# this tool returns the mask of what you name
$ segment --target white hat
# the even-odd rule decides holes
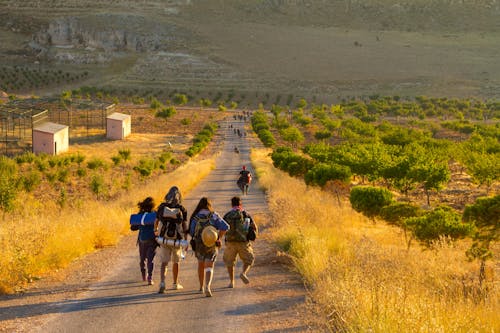
[[[218,238],[218,233],[216,228],[212,226],[208,226],[203,229],[201,237],[202,239],[203,244],[208,247],[212,247],[216,244],[215,243]]]

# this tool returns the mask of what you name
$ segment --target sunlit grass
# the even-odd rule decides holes
[[[251,159],[261,184],[266,189],[274,224],[272,228],[273,237],[277,244],[292,257],[295,266],[302,275],[320,312],[324,315],[328,328],[333,332],[494,332],[500,329],[500,299],[493,275],[488,284],[488,290],[480,288],[477,281],[478,264],[467,262],[464,252],[469,244],[464,242],[451,245],[444,244],[435,250],[425,250],[416,244],[407,251],[401,231],[381,222],[374,224],[354,211],[346,201],[339,205],[336,197],[317,188],[307,187],[302,180],[293,178],[274,168],[266,150],[253,150]]]
[[[0,247],[2,251],[0,258],[0,293],[10,292],[17,286],[33,279],[53,269],[64,267],[75,258],[98,249],[116,244],[121,237],[129,232],[129,215],[137,210],[136,203],[148,196],[152,196],[159,205],[169,188],[175,185],[179,187],[184,195],[188,193],[202,179],[214,168],[214,159],[208,159],[196,162],[191,161],[172,172],[153,179],[143,186],[134,188],[130,190],[113,201],[103,202],[91,201],[81,202],[77,208],[59,209],[56,202],[49,201],[43,203],[28,195],[18,198],[17,205],[22,205],[23,209],[22,213],[5,214],[0,229]]]

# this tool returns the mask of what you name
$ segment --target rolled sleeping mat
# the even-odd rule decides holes
[[[156,220],[156,214],[155,212],[152,212],[148,213],[144,213],[132,214],[130,217],[130,225],[154,225],[154,224]]]
[[[156,240],[159,245],[167,245],[177,247],[184,247],[188,246],[189,242],[185,240],[169,239],[162,237],[156,237]]]

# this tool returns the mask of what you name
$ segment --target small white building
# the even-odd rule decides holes
[[[119,113],[115,112],[108,116],[106,120],[106,137],[109,139],[120,140],[130,135],[131,131],[131,116],[129,115]]]
[[[57,155],[64,152],[68,151],[69,145],[69,127],[65,125],[47,122],[33,129],[33,134],[32,138],[33,144],[33,153],[46,153],[50,155]]]

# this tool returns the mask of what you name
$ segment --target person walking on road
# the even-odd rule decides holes
[[[237,181],[237,184],[240,189],[241,190],[243,195],[248,194],[248,189],[250,184],[252,180],[252,176],[250,172],[251,171],[246,170],[246,166],[244,165],[243,164],[242,169],[239,173],[239,177]]]
[[[131,225],[131,231],[139,231],[137,243],[139,247],[140,267],[143,282],[147,280],[149,285],[153,285],[152,275],[153,277],[154,259],[156,252],[157,244],[155,238],[154,225]],[[140,214],[154,212],[155,203],[153,197],[148,197],[137,204]]]
[[[234,275],[234,269],[238,255],[243,264],[242,272],[239,276],[242,281],[247,285],[250,281],[246,275],[253,264],[255,259],[254,252],[252,247],[251,240],[255,240],[255,238],[249,235],[249,230],[253,230],[253,235],[257,235],[257,227],[251,216],[243,209],[240,197],[235,196],[231,200],[232,209],[224,215],[223,219],[230,225],[230,228],[225,235],[225,240],[226,240],[223,260],[226,266],[230,278],[229,288],[234,288],[235,284]]]
[[[176,186],[172,186],[165,196],[164,201],[159,206],[157,210],[157,222],[155,228],[155,235],[164,239],[179,240],[183,239],[187,240],[188,231],[187,218],[187,210],[182,204],[182,198],[180,190]],[[159,255],[161,263],[160,274],[160,282],[159,293],[165,293],[165,278],[169,261],[172,260],[173,286],[174,290],[184,289],[178,280],[179,270],[179,264],[183,250],[181,246],[162,244],[159,249]]]
[[[211,285],[215,261],[218,254],[218,250],[221,246],[221,240],[230,226],[213,210],[210,200],[206,197],[202,197],[192,214],[190,220],[190,227],[189,231],[192,238],[191,244],[198,262],[198,275],[200,288],[200,292],[203,293],[208,297],[212,297]]]

